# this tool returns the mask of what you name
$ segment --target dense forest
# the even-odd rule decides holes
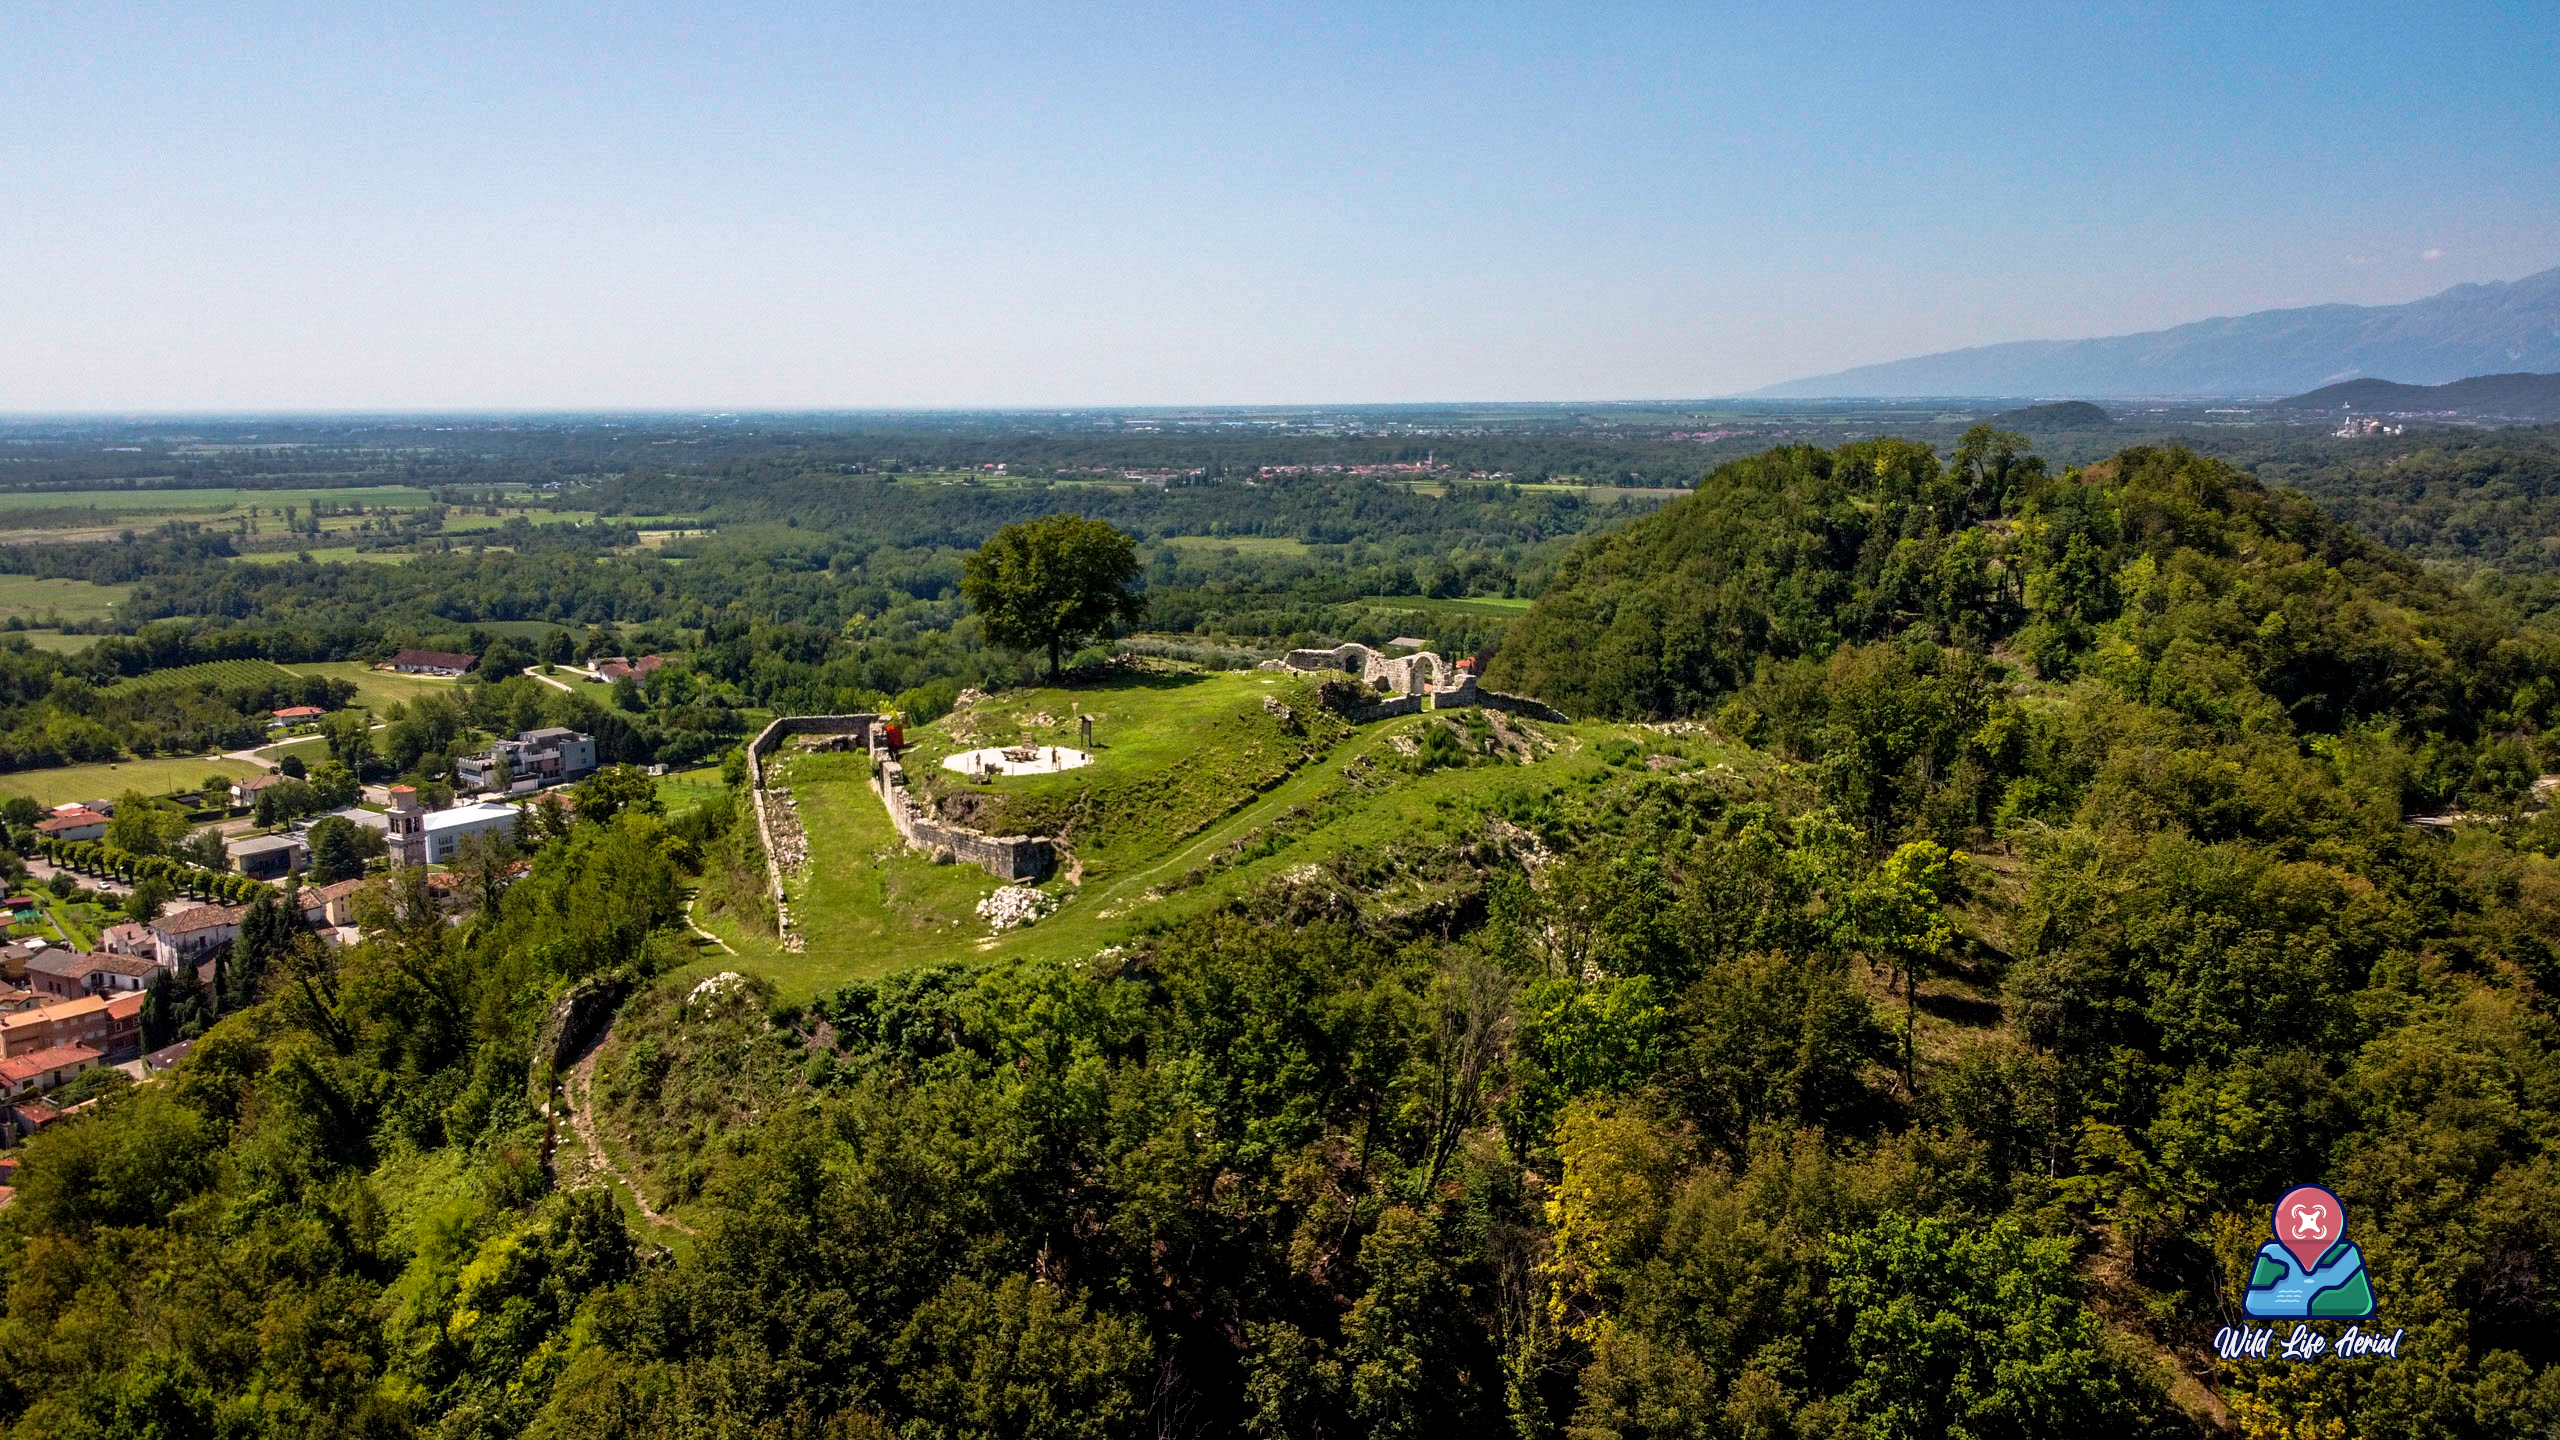
[[[2016,435],[1977,428],[1944,448],[1890,438],[1785,447],[1720,466],[1661,508],[1561,519],[1547,499],[1486,485],[1434,502],[1331,481],[1323,496],[1270,487],[1270,531],[1324,552],[1203,557],[1133,510],[1157,625],[1207,644],[1226,614],[1312,619],[1357,594],[1538,597],[1507,634],[1485,633],[1491,684],[1630,723],[1593,782],[1543,791],[1492,784],[1433,823],[1080,961],[929,968],[798,996],[681,967],[685,886],[761,863],[734,791],[674,813],[624,771],[463,867],[459,924],[417,883],[381,886],[357,946],[265,931],[241,955],[245,985],[176,1071],[34,1137],[0,1218],[0,1418],[27,1436],[1120,1436],[2025,1437],[2054,1435],[2505,1436],[2560,1428],[2560,1156],[2560,821],[2536,799],[2560,692],[2560,636],[2222,460],[2166,446],[2058,468]],[[958,546],[1057,497],[992,489],[916,503],[891,479],[754,476],[634,498],[734,508],[736,530],[660,558],[545,550],[423,556],[407,567],[174,568],[143,583],[172,619],[74,658],[10,652],[20,705],[213,643],[380,645],[420,605],[454,629],[524,614],[576,624],[542,642],[483,632],[495,666],[683,641],[688,658],[605,706],[519,678],[470,686],[453,713],[406,716],[381,758],[415,764],[462,731],[560,720],[602,731],[610,760],[722,753],[748,704],[844,709],[902,693],[924,719],[958,686],[1025,678],[956,601]],[[2309,1179],[2347,1203],[2398,1357],[2216,1359],[2278,1192]],[[552,1167],[557,1097],[581,1025],[617,1010],[593,1094],[658,1203],[683,1205],[675,1235]],[[1380,897],[1415,874],[1452,899],[1423,912]],[[1751,767],[1687,765],[1697,736],[1755,755]],[[1464,764],[1441,740],[1400,764]]]

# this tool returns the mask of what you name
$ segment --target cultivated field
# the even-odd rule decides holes
[[[353,545],[315,547],[299,550],[249,552],[233,557],[237,563],[271,565],[307,559],[314,563],[358,563],[407,564],[416,558],[412,551],[365,551]]]
[[[167,668],[121,681],[107,688],[109,693],[131,696],[206,685],[241,685],[270,684],[289,677],[293,673],[266,660],[234,659]]]
[[[440,677],[402,674],[379,670],[360,662],[318,662],[282,667],[297,675],[322,675],[349,680],[358,688],[355,704],[378,712],[423,694],[452,694],[459,688],[461,681]]]
[[[30,622],[49,616],[75,622],[110,618],[115,607],[131,593],[132,585],[104,585],[69,579],[47,579],[16,575],[0,575],[0,620],[13,615]]]
[[[129,788],[149,796],[193,790],[208,776],[219,774],[235,779],[261,773],[262,767],[230,759],[197,757],[157,757],[0,774],[0,795],[25,795],[45,807],[96,799],[113,799]]]

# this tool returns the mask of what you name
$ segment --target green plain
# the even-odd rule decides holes
[[[1441,599],[1418,597],[1373,597],[1349,603],[1358,607],[1378,611],[1421,611],[1446,613],[1512,616],[1524,613],[1534,605],[1534,599],[1506,597],[1472,597]]]
[[[130,584],[101,585],[86,581],[0,574],[0,618],[15,615],[30,620],[56,613],[66,621],[100,620],[110,617],[116,605],[125,599],[133,588]]]
[[[1309,552],[1307,543],[1296,538],[1255,536],[1173,536],[1161,541],[1186,555],[1215,554],[1231,549],[1241,556],[1284,556],[1290,558],[1302,558]]]
[[[152,757],[0,774],[0,795],[26,795],[45,807],[96,799],[113,799],[129,788],[150,796],[193,790],[207,775],[220,774],[236,779],[263,772],[260,766],[225,758],[185,757]]]
[[[357,687],[357,704],[381,713],[394,703],[403,703],[420,695],[434,693],[457,694],[461,681],[442,677],[403,674],[380,670],[361,662],[316,662],[284,666],[289,672],[299,675],[322,675],[349,680]]]

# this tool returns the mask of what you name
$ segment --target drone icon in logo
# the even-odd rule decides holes
[[[2369,1319],[2376,1313],[2375,1301],[2359,1248],[2345,1239],[2345,1209],[2333,1193],[2318,1185],[2302,1185],[2289,1190],[2276,1202],[2270,1219],[2274,1239],[2259,1249],[2243,1302],[2244,1313],[2257,1319]]]

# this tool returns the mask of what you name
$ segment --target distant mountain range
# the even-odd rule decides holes
[[[1769,398],[1928,396],[1950,397],[2176,395],[2221,396],[2293,394],[2361,377],[2389,375],[2404,383],[2430,385],[2499,372],[2560,370],[2560,267],[2515,281],[2457,286],[2430,297],[2396,306],[2322,305],[2206,320],[2161,331],[2086,340],[2017,342],[1939,353],[1789,382],[1754,392]]]
[[[2560,420],[2560,374],[2517,373],[2477,376],[2440,385],[2412,385],[2377,379],[2359,379],[2328,386],[2281,402],[2288,408],[2380,414],[2438,414],[2536,420]]]

